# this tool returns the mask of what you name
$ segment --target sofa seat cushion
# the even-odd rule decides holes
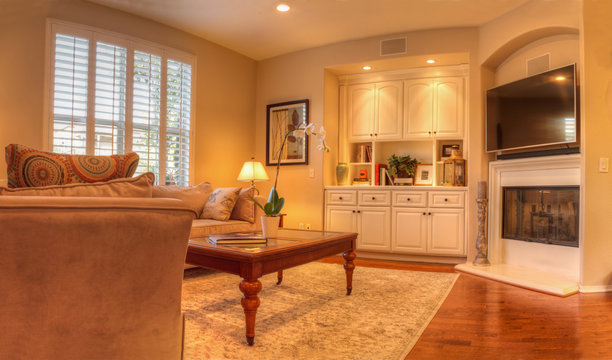
[[[98,156],[62,154],[42,151],[22,145],[14,144],[8,144],[5,149],[7,169],[8,186],[12,188],[19,187],[36,187],[54,185],[61,185],[73,183],[87,183],[102,182],[119,178],[132,177],[138,165],[139,157],[135,152],[123,155]]]
[[[251,232],[256,231],[256,225],[247,221],[235,220],[222,221],[211,219],[194,219],[192,225],[190,236],[190,238],[194,238],[206,236],[210,234],[219,234],[241,232]]]

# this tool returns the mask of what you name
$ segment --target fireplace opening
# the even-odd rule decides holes
[[[578,247],[579,207],[579,186],[529,186],[525,187],[503,187],[503,206],[502,237],[506,239],[512,239],[533,242]]]

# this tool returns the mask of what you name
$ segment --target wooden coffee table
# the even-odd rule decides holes
[[[186,262],[198,266],[238,275],[244,279],[238,284],[243,295],[241,302],[245,314],[247,343],[253,346],[255,333],[254,331],[256,314],[261,301],[257,295],[263,287],[258,279],[262,276],[270,273],[279,272],[279,284],[281,279],[280,271],[337,254],[342,253],[345,260],[344,268],[346,273],[347,295],[351,295],[352,287],[352,276],[354,268],[356,233],[346,233],[319,231],[279,229],[277,238],[269,239],[266,245],[255,245],[251,248],[245,248],[210,244],[207,237],[190,239],[187,253]]]

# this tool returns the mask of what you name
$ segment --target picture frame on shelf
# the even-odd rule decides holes
[[[266,105],[266,165],[269,166],[277,165],[279,161],[279,152],[282,146],[283,139],[288,132],[298,128],[302,123],[309,124],[309,100],[307,99],[306,99]],[[308,135],[304,132],[297,132],[288,136],[280,158],[280,165],[308,165]]]
[[[420,186],[433,186],[433,164],[417,164],[416,172],[414,184]]]
[[[457,144],[443,144],[441,150],[441,156],[440,154],[441,159],[444,159],[450,157],[453,146],[457,146]]]

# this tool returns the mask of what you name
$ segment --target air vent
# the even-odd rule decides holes
[[[380,47],[380,55],[383,56],[402,54],[406,54],[406,38],[397,38],[393,39],[381,40]]]
[[[545,72],[550,70],[550,54],[546,54],[541,56],[530,59],[527,60],[527,76],[530,76]]]

